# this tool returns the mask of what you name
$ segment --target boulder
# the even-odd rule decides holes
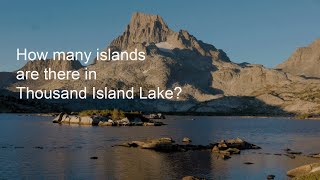
[[[225,155],[230,156],[231,154],[231,153],[225,150],[223,151],[219,151],[220,156],[221,155]]]
[[[296,180],[319,180],[320,178],[320,171],[316,171],[318,172],[315,172],[308,174],[300,176],[293,178],[291,179]]]
[[[271,180],[275,178],[275,175],[268,175],[267,178],[269,180]]]
[[[236,154],[240,154],[241,150],[250,149],[259,149],[261,148],[253,144],[247,142],[239,138],[236,139],[222,140],[219,143],[213,144],[213,147],[211,151],[213,153],[218,153],[219,156],[223,159],[227,159],[232,158],[229,156]]]
[[[218,147],[219,146],[215,146],[212,148],[212,152],[217,153],[221,152],[220,151]]]
[[[225,151],[230,153],[231,155],[234,154],[240,154],[240,150],[236,148],[229,148],[226,150]]]
[[[128,118],[123,118],[123,119],[115,121],[114,122],[116,125],[121,126],[126,126],[131,125],[131,124]]]
[[[69,125],[70,121],[70,118],[68,114],[64,114],[62,117],[61,121],[59,122],[64,123],[68,123]]]
[[[260,147],[253,144],[247,142],[239,138],[235,138],[237,139],[231,139],[224,141],[222,145],[223,145],[223,148],[226,144],[227,148],[235,148],[240,150],[249,149],[261,149]]]
[[[97,124],[100,126],[113,126],[113,122],[108,122],[110,121],[105,122],[101,121]]]
[[[143,126],[156,126],[156,124],[151,122],[147,122],[143,123]]]
[[[182,141],[182,142],[189,143],[193,141],[189,138],[187,137],[184,137]]]
[[[150,114],[149,117],[151,119],[165,119],[165,116],[163,114],[159,113],[155,114]]]
[[[304,165],[288,171],[287,174],[290,177],[298,177],[306,175],[317,172],[317,173],[320,172],[320,163],[314,163],[312,164]]]
[[[65,113],[61,112],[53,121],[53,123],[60,123]]]
[[[172,151],[176,151],[178,150],[178,146],[176,145],[172,139],[173,138],[160,138],[158,139],[154,139],[146,141],[147,142],[133,141],[131,144],[131,146],[135,144],[141,148],[144,149],[152,149],[158,151],[166,151],[164,152]]]
[[[218,146],[219,149],[224,150],[228,148],[228,146],[223,142],[221,143],[219,143]]]
[[[83,125],[92,125],[93,121],[93,119],[89,116],[83,116],[85,117],[81,117],[81,119],[80,124]]]
[[[80,124],[81,118],[77,116],[69,116],[70,120],[69,121],[70,124]]]

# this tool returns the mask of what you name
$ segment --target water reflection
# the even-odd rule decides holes
[[[265,179],[268,174],[273,174],[280,179],[286,179],[285,172],[289,169],[304,164],[316,161],[316,159],[301,157],[291,159],[285,156],[274,155],[274,153],[283,153],[283,149],[288,147],[292,149],[306,153],[314,153],[320,150],[319,140],[320,130],[320,121],[302,121],[290,120],[282,118],[278,119],[241,118],[235,117],[196,117],[195,121],[186,120],[194,117],[170,117],[166,120],[169,125],[160,127],[94,127],[88,126],[51,124],[51,118],[0,114],[1,125],[0,130],[0,179],[128,179],[180,179],[184,176],[191,175],[206,177],[210,179]],[[243,151],[240,155],[234,156],[229,160],[225,161],[217,158],[217,156],[208,151],[204,151],[176,153],[160,153],[152,151],[132,148],[112,147],[112,145],[132,140],[141,140],[158,137],[168,136],[180,142],[183,137],[190,137],[194,144],[205,144],[227,138],[241,137],[262,147],[262,150],[255,150]],[[93,156],[98,156],[97,160],[89,159]],[[252,165],[245,165],[244,162],[252,162]]]

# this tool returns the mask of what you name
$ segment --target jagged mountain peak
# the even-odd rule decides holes
[[[164,50],[166,52],[173,52],[173,49],[188,50],[192,53],[197,53],[203,56],[209,56],[216,60],[221,60],[226,62],[230,62],[230,60],[226,54],[226,53],[221,50],[214,47],[213,45],[202,42],[192,35],[186,30],[182,30],[175,32],[169,28],[167,24],[164,21],[162,17],[158,15],[146,14],[137,12],[133,14],[129,23],[126,29],[123,34],[111,42],[110,47],[116,50],[126,50],[134,48],[138,48],[141,50],[146,50],[146,47],[151,44],[155,44],[160,50]]]
[[[164,41],[166,41],[168,35],[174,32],[167,26],[167,25],[164,21],[161,16],[158,15],[146,14],[138,12],[132,15],[130,23],[128,24],[126,29],[124,33],[113,41],[110,45],[121,49],[125,49],[129,46],[133,44],[140,43],[156,43]]]

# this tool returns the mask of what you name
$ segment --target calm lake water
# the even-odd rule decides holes
[[[319,161],[319,159],[308,158],[303,156],[291,159],[283,155],[282,156],[272,155],[276,153],[284,153],[283,148],[290,148],[295,151],[300,151],[305,154],[314,153],[320,153],[320,121],[312,120],[292,120],[284,118],[254,118],[232,117],[191,117],[171,116],[163,121],[169,125],[158,127],[98,127],[71,125],[61,125],[51,123],[52,117],[38,117],[13,114],[0,114],[0,179],[81,179],[85,180],[92,179],[170,179],[180,179],[184,176],[191,175],[205,177],[209,179],[266,179],[267,175],[272,174],[278,179],[286,179],[286,171],[300,165]],[[166,137],[170,136],[178,142],[184,137],[189,137],[193,140],[193,144],[206,144],[224,139],[240,137],[263,148],[259,150],[252,150],[242,151],[240,155],[235,155],[230,159],[225,161],[220,159],[208,151],[169,153],[161,153],[133,148],[111,147],[113,145],[132,140],[143,140],[149,138]],[[89,158],[93,156],[98,156],[97,161]],[[252,162],[252,165],[245,165],[244,162]]]

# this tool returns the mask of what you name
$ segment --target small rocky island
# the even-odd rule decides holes
[[[193,150],[191,151],[200,150],[209,150],[220,158],[225,160],[231,158],[231,155],[240,154],[241,150],[254,149],[262,149],[258,146],[245,141],[239,138],[234,139],[222,140],[216,143],[212,143],[208,145],[196,145],[190,144],[191,140],[189,138],[185,138],[182,140],[182,144],[175,143],[173,139],[169,137],[163,137],[163,138],[147,140],[148,141],[132,141],[117,145],[116,146],[135,148],[147,149],[156,151],[161,152],[183,152]],[[186,139],[190,140],[187,142],[184,140]]]
[[[156,120],[157,119],[165,119],[164,115],[160,113],[156,114],[151,114],[148,116],[144,115],[140,112],[125,112],[115,109],[113,110],[88,110],[77,113],[60,113],[53,121],[53,123],[66,124],[92,125],[93,126],[160,126],[165,125],[164,123]]]

